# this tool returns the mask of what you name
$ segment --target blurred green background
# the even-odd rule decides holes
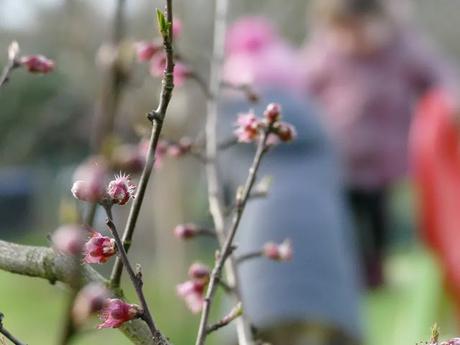
[[[16,71],[11,82],[0,94],[0,194],[13,185],[27,186],[21,208],[12,214],[7,209],[8,200],[3,200],[0,209],[0,238],[26,244],[48,245],[46,236],[58,226],[62,218],[63,202],[71,200],[69,189],[74,168],[90,153],[95,114],[103,92],[105,71],[96,62],[100,45],[110,40],[115,0],[0,0],[0,65],[6,63],[6,48],[13,39],[18,40],[24,54],[43,53],[57,61],[56,72],[46,76],[31,76],[23,71]],[[194,259],[210,260],[213,250],[211,243],[183,244],[173,238],[171,231],[175,224],[192,220],[206,211],[203,178],[199,163],[191,159],[179,162],[169,161],[153,178],[151,191],[147,197],[132,253],[134,261],[143,263],[148,298],[160,326],[175,344],[193,344],[198,318],[192,317],[175,295],[175,285],[185,279],[188,263]],[[403,183],[393,192],[392,207],[394,217],[392,254],[386,265],[389,282],[383,289],[365,295],[363,306],[367,345],[405,345],[428,339],[430,328],[434,321],[440,323],[445,336],[456,334],[456,325],[436,262],[416,239],[413,200],[410,183]],[[0,310],[6,315],[5,326],[31,345],[53,345],[57,335],[64,309],[66,293],[62,286],[54,286],[45,281],[0,272]],[[202,76],[207,76],[211,44],[213,0],[195,0],[191,1],[175,1],[176,16],[184,23],[183,35],[178,42],[179,50]],[[159,81],[147,75],[145,66],[130,66],[132,76],[120,98],[114,129],[117,141],[135,142],[146,112],[156,105]],[[456,22],[460,7],[458,0],[418,0],[411,3],[412,18],[454,62],[460,62],[459,26]],[[278,0],[232,0],[229,19],[245,14],[266,15],[275,22],[283,33],[294,43],[301,44],[305,37],[307,0],[293,0],[284,3]],[[204,96],[195,86],[187,84],[184,88],[176,90],[165,130],[165,136],[176,139],[184,133],[191,135],[198,133],[205,108]],[[126,0],[126,41],[149,39],[156,34],[154,26],[154,8],[164,6],[159,0]],[[74,344],[90,344],[104,341],[113,345],[130,343],[116,330],[94,331],[95,320]],[[126,210],[120,208],[115,216],[119,222],[126,218]],[[217,345],[223,343],[214,335],[211,340]],[[101,225],[103,218],[100,214],[96,223]]]

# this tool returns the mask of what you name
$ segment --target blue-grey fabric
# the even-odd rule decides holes
[[[338,329],[355,338],[361,338],[359,309],[360,285],[349,212],[347,212],[340,181],[340,169],[334,152],[316,117],[316,111],[306,102],[281,90],[265,90],[260,106],[253,107],[256,113],[261,115],[268,101],[281,103],[283,111],[284,120],[294,124],[298,133],[298,139],[289,144],[282,144],[272,150],[264,157],[258,177],[270,176],[274,179],[268,197],[250,201],[244,214],[237,238],[237,255],[260,249],[266,241],[282,242],[286,237],[292,240],[294,251],[293,261],[286,263],[280,263],[262,259],[256,259],[243,263],[239,269],[245,310],[256,327],[263,329],[286,322],[306,322],[321,323]],[[238,186],[243,184],[255,152],[255,144],[239,144],[221,154],[219,164],[229,196],[233,197]],[[232,135],[234,122],[238,113],[248,111],[251,107],[246,101],[226,100],[221,103],[219,137],[223,140]]]

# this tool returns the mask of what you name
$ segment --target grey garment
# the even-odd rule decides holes
[[[243,217],[236,241],[238,245],[237,255],[258,250],[268,241],[281,242],[286,238],[292,239],[294,251],[293,261],[286,263],[273,262],[265,259],[255,259],[242,264],[239,271],[245,310],[257,328],[265,329],[283,323],[312,322],[334,327],[355,339],[361,339],[361,329],[359,313],[360,286],[352,231],[341,188],[339,168],[336,157],[315,116],[315,112],[308,104],[280,90],[264,92],[265,99],[282,104],[284,119],[295,125],[298,132],[297,140],[289,144],[283,144],[275,148],[264,157],[258,178],[269,174],[273,179],[268,198],[250,201]],[[244,183],[255,151],[254,144],[239,144],[221,154],[219,163],[229,196],[233,197],[238,186]],[[224,138],[231,136],[237,113],[247,111],[250,106],[244,102],[227,101],[221,105],[219,137]],[[255,107],[256,114],[262,115],[266,103],[262,102],[260,106]]]

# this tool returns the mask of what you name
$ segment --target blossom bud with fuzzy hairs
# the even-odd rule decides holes
[[[291,242],[288,238],[279,245],[275,243],[271,242],[266,243],[263,248],[263,255],[272,260],[279,261],[288,261],[292,259],[293,251]]]
[[[177,285],[176,289],[178,296],[182,298],[185,302],[188,308],[195,314],[201,312],[204,302],[205,283],[195,280],[190,280],[178,285]]]
[[[194,237],[198,234],[198,227],[194,224],[179,224],[173,229],[175,237],[179,238],[180,239],[190,239]]]
[[[51,240],[56,250],[65,255],[78,255],[82,252],[85,241],[85,229],[81,228],[80,226],[71,224],[67,224],[59,227],[51,236]]]
[[[239,114],[236,123],[237,128],[234,132],[239,142],[245,143],[249,143],[254,141],[258,138],[259,134],[259,129],[261,124],[259,119],[255,115],[254,113],[250,112],[249,113]]]
[[[284,142],[288,142],[293,140],[297,137],[297,133],[295,129],[295,127],[290,124],[282,122],[281,122],[276,130],[276,133],[279,139]]]
[[[107,193],[112,202],[119,205],[124,205],[128,202],[130,198],[134,198],[135,189],[136,189],[135,185],[131,183],[129,175],[125,175],[120,173],[119,175],[115,175],[115,179],[110,182],[107,188]]]
[[[29,56],[24,56],[19,59],[19,64],[25,67],[29,72],[34,73],[40,73],[45,74],[51,72],[54,68],[54,62],[44,56],[40,55],[33,55]]]
[[[109,237],[105,236],[98,232],[93,231],[90,237],[84,246],[84,255],[83,261],[90,264],[95,263],[99,264],[104,263],[111,257],[116,254],[116,245],[115,240]]]
[[[79,200],[89,202],[99,202],[106,196],[105,189],[105,185],[108,169],[105,160],[100,157],[96,156],[89,159],[78,167],[74,175],[74,183],[71,189],[72,194]]]
[[[198,281],[203,283],[207,283],[209,279],[210,274],[210,270],[209,267],[199,262],[195,262],[195,263],[191,265],[188,271],[188,274],[191,280]]]
[[[277,121],[281,118],[281,106],[277,103],[270,103],[266,108],[266,109],[264,112],[264,116],[268,121],[269,123],[273,123]]]
[[[135,45],[136,53],[138,61],[142,62],[146,62],[151,60],[154,55],[162,51],[162,47],[159,43],[153,42],[139,41],[141,42],[136,42]]]
[[[98,329],[105,328],[118,328],[124,323],[131,320],[135,319],[141,315],[142,311],[141,307],[137,305],[133,304],[129,304],[119,299],[107,299],[100,313],[100,317],[103,322],[97,326]]]
[[[72,310],[72,317],[76,325],[81,325],[93,314],[101,311],[104,306],[105,302],[110,296],[109,292],[102,284],[96,283],[90,283],[82,288],[79,292],[75,299],[74,304]]]

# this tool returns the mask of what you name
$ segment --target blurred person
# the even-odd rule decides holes
[[[283,120],[293,124],[297,131],[297,138],[291,143],[272,148],[263,158],[258,177],[269,176],[274,180],[267,198],[252,200],[248,203],[237,237],[237,256],[259,250],[268,242],[280,243],[287,238],[291,239],[294,254],[290,262],[275,262],[262,257],[239,264],[239,274],[245,312],[260,332],[262,339],[274,345],[295,345],[358,344],[361,338],[359,307],[360,291],[350,221],[341,189],[337,159],[317,119],[316,111],[300,92],[302,81],[297,70],[299,53],[279,36],[269,22],[262,18],[242,18],[230,27],[227,38],[227,54],[224,66],[224,80],[236,84],[249,83],[261,97],[258,105],[250,105],[241,94],[227,89],[221,100],[219,138],[231,137],[238,113],[245,113],[251,108],[260,116],[269,102],[278,102],[282,107]],[[255,145],[239,144],[219,154],[220,169],[228,192],[229,201],[233,200],[236,190],[244,181],[255,152]]]
[[[384,282],[383,261],[387,242],[388,228],[387,200],[391,186],[405,175],[407,167],[407,144],[413,104],[424,92],[433,87],[442,87],[453,97],[458,93],[449,68],[422,42],[421,37],[404,22],[401,16],[395,16],[385,0],[317,0],[313,7],[314,18],[310,38],[306,44],[303,62],[303,70],[306,82],[304,88],[322,108],[325,126],[335,143],[344,164],[348,198],[356,220],[365,277],[369,287],[378,287]]]

